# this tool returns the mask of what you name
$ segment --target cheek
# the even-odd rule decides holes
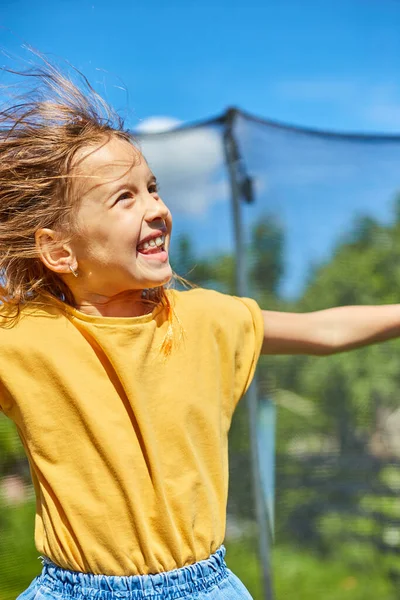
[[[74,241],[74,245],[78,260],[92,260],[94,259],[104,261],[104,259],[110,251],[109,247],[110,243],[109,234],[109,228],[101,226],[98,222],[89,224],[80,225]]]
[[[87,259],[103,263],[117,263],[127,259],[131,260],[132,256],[136,256],[136,247],[139,240],[139,232],[137,226],[129,222],[118,221],[118,223],[112,223],[110,219],[110,222],[90,227],[87,227],[82,238],[82,248]]]
[[[83,258],[100,260],[102,262],[108,262],[112,257],[116,257],[136,249],[140,233],[140,219],[136,218],[132,211],[124,211],[112,213],[97,214],[93,208],[90,210],[83,210],[80,216],[78,223],[77,253]]]

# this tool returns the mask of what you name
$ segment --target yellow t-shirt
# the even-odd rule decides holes
[[[68,307],[66,314],[56,306],[23,310],[21,318],[14,327],[0,327],[0,406],[15,423],[29,459],[37,499],[35,541],[38,551],[63,568],[96,574],[123,575],[149,574],[178,568],[206,558],[222,544],[225,534],[228,470],[227,436],[235,406],[251,381],[262,345],[263,323],[261,311],[255,301],[228,296],[210,290],[196,289],[183,292],[167,291],[184,334],[167,358],[159,351],[168,326],[165,309],[159,305],[151,314],[138,317],[120,318],[89,316]]]

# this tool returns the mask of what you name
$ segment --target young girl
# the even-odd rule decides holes
[[[182,292],[165,288],[173,276],[169,260],[172,216],[158,193],[156,179],[130,135],[92,90],[81,91],[51,67],[34,75],[43,85],[36,94],[2,111],[0,131],[0,257],[2,311],[0,333],[0,407],[15,422],[28,457],[37,498],[35,544],[43,559],[43,570],[18,600],[85,599],[170,600],[175,599],[240,600],[251,596],[224,562],[225,515],[228,486],[228,433],[234,409],[251,382],[260,352],[327,354],[394,337],[399,334],[400,306],[347,307],[300,315],[261,311],[254,301],[200,289]]]

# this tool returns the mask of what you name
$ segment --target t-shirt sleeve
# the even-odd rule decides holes
[[[261,351],[264,335],[264,323],[261,309],[255,300],[248,298],[243,298],[233,297],[238,306],[237,311],[236,327],[235,370],[235,383],[234,398],[235,406],[240,399],[247,391],[253,379],[257,364]]]
[[[264,337],[264,323],[262,311],[254,299],[238,297],[212,290],[197,288],[182,292],[171,290],[175,308],[185,331],[186,354],[192,352],[199,357],[198,366],[204,366],[204,388],[213,391],[214,382],[229,401],[229,411],[235,408],[240,399],[248,389],[253,378],[261,350]],[[193,376],[198,377],[197,371]]]

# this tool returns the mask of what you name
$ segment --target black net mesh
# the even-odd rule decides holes
[[[366,600],[378,597],[387,600],[398,598],[400,534],[400,413],[398,409],[399,345],[396,341],[339,355],[320,358],[302,356],[261,358],[258,370],[257,391],[260,401],[272,396],[277,406],[275,541],[272,560],[275,599],[349,598]],[[242,231],[244,235],[249,292],[267,310],[311,311],[337,305],[395,303],[400,282],[400,169],[400,138],[318,134],[262,122],[239,112],[232,128],[241,158],[240,173],[249,177],[241,189],[253,202],[242,201]],[[177,273],[194,283],[235,294],[236,242],[234,238],[232,207],[223,145],[224,119],[200,126],[141,137],[140,144],[161,185],[161,194],[175,216],[171,263]],[[13,425],[0,415],[0,600],[15,598],[41,569],[33,543],[34,501],[27,465]],[[256,600],[267,597],[262,590],[262,571],[258,555],[258,530],[255,515],[247,405],[244,399],[237,409],[230,433],[230,490],[226,544],[228,564],[243,580]]]

